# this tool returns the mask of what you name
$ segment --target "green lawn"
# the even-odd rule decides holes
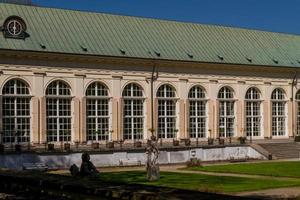
[[[160,181],[154,182],[147,182],[145,172],[136,171],[130,172],[122,172],[106,173],[102,173],[100,179],[103,181],[111,181],[129,183],[145,184],[147,185],[164,186],[174,188],[186,189],[204,191],[215,192],[232,193],[246,191],[252,191],[273,188],[285,187],[300,186],[300,180],[285,180],[265,179],[251,178],[229,177],[216,176],[197,174],[189,174],[166,172],[162,172]]]
[[[300,162],[296,161],[298,162],[276,162],[256,163],[252,163],[234,164],[222,165],[218,165],[199,167],[194,167],[188,168],[186,169],[192,170],[196,170],[210,172],[231,173],[245,174],[258,175],[274,176],[291,177],[295,177],[300,178]]]

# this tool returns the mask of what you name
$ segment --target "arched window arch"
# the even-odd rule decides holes
[[[110,140],[109,133],[109,101],[108,88],[103,84],[99,82],[92,82],[88,87],[86,91],[86,109],[87,141],[93,141]]]
[[[261,95],[258,89],[254,87],[252,87],[248,89],[245,96],[246,106],[246,135],[250,137],[255,136],[260,136],[261,134],[261,121],[262,117],[261,108]]]
[[[300,90],[298,90],[296,94],[296,99],[295,97],[297,104],[297,135],[300,135]]]
[[[57,80],[50,83],[46,90],[46,106],[47,128],[47,141],[51,142],[54,141],[71,141],[71,98],[72,100],[70,88],[65,82]]]
[[[189,94],[189,130],[190,138],[202,138],[206,136],[206,123],[207,125],[206,119],[207,121],[206,104],[205,93],[203,89],[199,86],[195,86],[190,89]]]
[[[3,127],[3,143],[26,142],[30,142],[30,102],[31,98],[28,85],[24,81],[17,79],[12,79],[7,82],[4,86],[2,91],[3,97],[2,107],[3,109],[2,117]]]
[[[130,83],[125,87],[122,94],[124,106],[123,104],[123,139],[136,140],[143,139],[144,127],[144,103],[143,90],[138,84],[134,83]]]
[[[272,105],[272,136],[282,136],[286,135],[286,121],[287,115],[286,110],[286,103],[285,92],[280,88],[276,88],[272,93],[271,97]]]
[[[165,84],[161,86],[160,86],[157,92],[158,104],[158,137],[161,138],[176,138],[178,130],[176,128],[176,98],[175,89],[169,85]]]
[[[219,91],[218,95],[219,105],[219,137],[230,137],[234,136],[235,115],[234,103],[234,94],[232,89],[228,87],[222,87]]]

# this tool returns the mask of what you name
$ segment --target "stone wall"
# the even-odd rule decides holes
[[[159,158],[159,164],[170,164],[183,163],[187,162],[192,157],[192,153],[197,158],[203,161],[214,161],[236,159],[242,159],[246,158],[251,159],[265,159],[265,157],[258,152],[252,148],[248,146],[236,146],[238,147],[204,148],[200,148],[177,150],[168,150],[160,151]],[[81,153],[59,154],[34,154],[27,153],[23,154],[12,154],[0,155],[0,168],[22,169],[23,163],[30,163],[41,162],[46,164],[50,169],[63,168],[69,168],[73,164],[80,165],[81,161]],[[120,160],[129,160],[128,164],[132,163],[133,166],[135,163],[130,161],[140,161],[142,165],[145,164],[145,158],[146,160],[145,152],[141,151],[137,152],[115,152],[105,153],[91,154],[91,159],[94,164],[98,167],[113,166],[120,166]]]

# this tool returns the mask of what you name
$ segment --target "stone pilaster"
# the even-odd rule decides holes
[[[186,118],[185,125],[185,138],[190,138],[190,119],[189,121],[190,117],[189,119],[190,114],[189,111],[190,113],[189,108],[190,110],[189,100],[187,100],[185,104],[185,120]]]
[[[145,100],[145,104],[144,102],[145,108],[145,114],[144,114],[146,118],[146,122],[145,120],[146,125],[145,126],[146,130],[144,132],[144,139],[150,139],[151,133],[149,130],[151,129],[152,122],[151,121],[152,117],[151,119],[152,112],[151,114],[151,98],[152,97],[146,96],[150,98],[146,98]]]
[[[41,110],[40,115],[40,143],[44,143],[47,142],[47,124],[46,119],[47,121],[46,116],[46,97],[41,97],[40,100],[40,112]]]
[[[81,102],[80,105],[81,105],[80,108],[80,114],[81,112],[80,118],[80,122],[81,126],[80,131],[80,142],[87,142],[87,136],[86,119],[86,97],[83,97]]]
[[[118,100],[114,98],[112,100],[112,137],[111,135],[113,141],[115,141],[120,139],[118,133],[119,133],[118,124],[118,118],[119,112],[118,114],[119,110],[118,108],[119,104],[118,106]]]
[[[182,139],[186,138],[186,127],[185,129],[186,121],[186,117],[185,113],[186,113],[184,100],[182,99],[181,98],[178,102],[179,106],[179,118],[178,116],[179,124],[178,122],[179,126],[179,131],[177,137],[177,139]]]
[[[39,107],[40,109],[39,102],[39,98],[37,97],[32,97],[31,102],[32,110],[31,108],[32,113],[32,117],[31,120],[32,120],[31,124],[32,124],[31,130],[30,142],[38,144],[40,142],[39,127],[39,114],[40,116]]]
[[[264,137],[267,138],[271,138],[272,135],[271,124],[272,126],[271,122],[272,118],[271,120],[271,105],[272,107],[270,100],[267,100],[263,102],[263,106],[264,114],[263,116],[264,120]]]
[[[237,108],[236,113],[236,133],[235,137],[239,137],[243,136],[243,112],[244,114],[243,102],[242,100],[238,100],[234,103],[236,103],[236,110]]]
[[[217,99],[214,104],[215,109],[213,110],[215,110],[214,115],[214,127],[213,136],[214,138],[218,138],[219,136],[219,112],[220,108],[219,110],[220,103]]]
[[[73,131],[72,137],[73,135],[72,140],[73,142],[77,142],[80,141],[80,114],[81,116],[80,111],[80,103],[79,99],[75,97],[74,99],[73,97],[73,106],[74,104],[73,113],[73,128],[72,133]]]
[[[287,103],[287,110],[288,108],[287,117],[287,136],[292,137],[293,137],[294,132],[293,128],[294,129],[293,123],[294,124],[295,124],[294,121],[293,112],[297,111],[293,108],[295,108],[293,105],[294,102],[293,102],[289,100]]]

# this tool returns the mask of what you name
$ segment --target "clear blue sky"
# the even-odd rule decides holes
[[[41,6],[91,11],[107,13],[156,18],[180,21],[222,25],[228,26],[249,28],[269,31],[290,33],[300,35],[300,0],[33,0],[33,2]]]

